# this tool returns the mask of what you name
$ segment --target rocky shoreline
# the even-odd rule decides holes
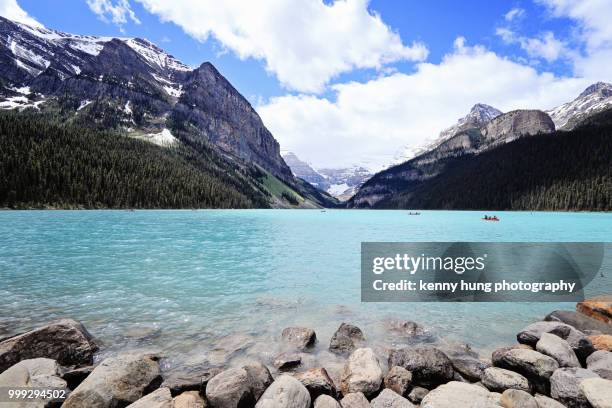
[[[129,408],[311,408],[411,408],[417,406],[424,408],[522,408],[612,408],[612,298],[579,302],[575,311],[553,311],[541,321],[532,323],[517,334],[516,343],[497,349],[489,356],[481,356],[467,345],[444,347],[418,339],[426,338],[427,328],[411,321],[397,321],[389,326],[390,335],[413,339],[411,346],[385,347],[368,345],[367,331],[348,323],[343,323],[328,341],[318,340],[314,328],[288,327],[277,335],[285,350],[273,358],[249,361],[243,364],[201,368],[181,371],[180,367],[168,372],[163,371],[164,356],[131,351],[107,357],[94,365],[99,348],[91,334],[77,321],[66,319],[0,341],[0,390],[36,388],[62,391],[67,398],[41,400],[8,400],[6,395],[0,396],[0,407]],[[322,348],[342,362],[342,370],[337,374],[322,362],[316,367],[306,363],[314,351]]]

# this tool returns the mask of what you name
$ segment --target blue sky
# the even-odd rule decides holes
[[[490,104],[504,111],[520,108],[548,109],[572,99],[587,85],[598,80],[610,81],[609,64],[612,60],[612,8],[607,0],[428,1],[372,0],[323,1],[319,0],[262,0],[258,2],[197,0],[56,0],[52,3],[33,0],[0,0],[0,13],[16,15],[15,7],[47,27],[73,33],[106,36],[143,37],[152,41],[188,65],[195,66],[209,60],[251,101],[284,149],[293,151],[316,166],[346,166],[358,163],[377,169],[402,156],[405,152],[430,140],[479,102]]]

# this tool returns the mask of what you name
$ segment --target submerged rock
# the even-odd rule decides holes
[[[382,391],[377,397],[372,400],[370,406],[373,408],[413,408],[415,407],[412,403],[395,392],[387,388]]]
[[[345,365],[341,382],[341,389],[344,395],[351,393],[360,392],[367,396],[375,394],[380,388],[383,381],[383,373],[378,359],[371,348],[361,348],[355,350],[351,355]]]
[[[316,400],[319,395],[328,395],[335,398],[337,395],[337,390],[335,385],[325,368],[315,368],[307,371],[295,374],[294,377],[304,385],[309,392],[312,400]]]
[[[148,392],[158,387],[161,382],[159,363],[149,356],[134,354],[125,354],[114,357],[110,357],[101,362],[85,380],[73,391],[62,406],[64,408],[112,408],[135,402]]]
[[[255,405],[256,408],[310,408],[311,402],[310,395],[305,387],[296,379],[288,375],[282,375],[275,380],[267,389]]]
[[[393,391],[401,396],[405,396],[407,392],[410,388],[412,380],[412,373],[404,368],[397,366],[393,366],[389,371],[385,377],[384,382],[385,388],[389,389]]]
[[[496,367],[490,367],[485,370],[482,379],[482,384],[491,391],[496,392],[502,392],[509,389],[513,389],[530,392],[530,386],[528,380],[522,375],[512,371]]]
[[[288,327],[283,330],[281,336],[283,341],[298,349],[303,351],[313,346],[316,342],[316,335],[314,330],[309,328],[301,327]]]
[[[432,347],[413,347],[394,350],[390,353],[388,362],[390,367],[399,366],[404,368],[412,373],[412,380],[415,384],[427,386],[434,386],[445,383],[452,380],[454,371],[451,360],[439,349]]]
[[[370,408],[370,405],[363,393],[360,392],[356,393],[350,393],[344,396],[344,397],[341,401],[341,406],[344,408]]]
[[[346,323],[342,323],[330,340],[329,350],[333,353],[341,355],[348,355],[366,340],[360,328]]]
[[[22,360],[38,358],[47,358],[55,360],[62,366],[79,366],[92,364],[94,354],[98,349],[92,337],[81,323],[71,319],[63,319],[53,323],[7,339],[0,342],[0,373]]]
[[[587,368],[598,374],[601,377],[612,381],[612,352],[600,350],[590,355],[587,359]]]
[[[547,333],[543,333],[536,345],[536,350],[555,359],[559,364],[560,367],[580,367],[580,363],[575,353],[565,340],[553,334]]]
[[[590,378],[581,382],[580,385],[581,390],[591,405],[595,408],[612,408],[612,381],[599,378]]]
[[[554,372],[550,380],[551,386],[551,390],[550,394],[552,398],[559,401],[570,408],[589,408],[589,404],[584,394],[580,388],[580,383],[587,378],[598,378],[597,374],[589,370],[580,368],[560,368]]]

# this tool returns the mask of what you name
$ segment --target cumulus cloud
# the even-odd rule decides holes
[[[368,9],[368,0],[354,0],[336,1],[330,4],[317,0],[292,1],[276,0],[264,0],[253,2],[238,0],[219,1],[215,0],[138,0],[149,11],[164,20],[173,22],[194,38],[204,41],[212,36],[224,47],[233,52],[241,59],[252,58],[264,61],[267,71],[275,75],[284,87],[303,92],[322,92],[331,79],[342,73],[362,68],[383,69],[387,64],[399,61],[424,61],[429,53],[426,46],[417,42],[405,46],[399,35],[383,22],[380,15]]]
[[[266,104],[258,106],[258,111],[283,148],[295,152],[303,159],[319,167],[362,164],[378,170],[393,160],[401,146],[418,146],[436,137],[442,129],[452,124],[475,104],[481,102],[492,105],[503,111],[524,108],[548,109],[572,99],[593,81],[586,78],[562,78],[549,73],[540,73],[534,69],[498,55],[482,46],[468,46],[464,38],[457,38],[453,49],[440,64],[419,63],[412,74],[396,73],[363,83],[353,82],[332,86],[335,96],[332,100],[310,95],[290,95],[273,98]]]
[[[132,9],[128,0],[118,0],[114,2],[111,0],[87,0],[87,4],[92,11],[99,16],[99,18],[106,22],[111,22],[116,25],[121,26],[125,24],[130,20],[136,24],[140,24],[140,21]]]
[[[561,58],[571,58],[574,54],[564,41],[557,39],[553,33],[549,31],[544,32],[536,37],[531,37],[519,36],[509,28],[505,27],[501,27],[496,30],[496,34],[505,42],[509,44],[518,44],[530,57],[543,59],[549,62],[555,61]]]
[[[20,7],[16,0],[0,0],[0,15],[8,19],[33,26],[40,27],[43,25],[32,17],[24,10]]]
[[[510,22],[513,21],[520,19],[525,16],[525,10],[521,8],[514,8],[512,9],[506,13],[504,17],[506,21]]]

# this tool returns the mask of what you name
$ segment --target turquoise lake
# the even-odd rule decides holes
[[[360,245],[362,241],[575,241],[612,241],[612,214],[592,213],[555,213],[497,212],[501,223],[481,222],[482,212],[423,211],[421,216],[408,216],[406,211],[312,210],[185,210],[169,211],[0,211],[0,338],[61,317],[71,317],[81,321],[104,345],[103,354],[126,348],[152,348],[170,356],[169,365],[188,355],[197,355],[211,363],[256,355],[272,356],[277,350],[276,341],[283,327],[301,324],[316,329],[322,354],[337,325],[344,321],[361,326],[370,342],[385,346],[385,322],[391,319],[414,320],[450,342],[468,342],[477,350],[489,351],[497,346],[512,344],[517,330],[556,309],[573,309],[574,303],[360,303]],[[593,294],[612,292],[612,258],[608,252],[604,257],[603,275]]]

